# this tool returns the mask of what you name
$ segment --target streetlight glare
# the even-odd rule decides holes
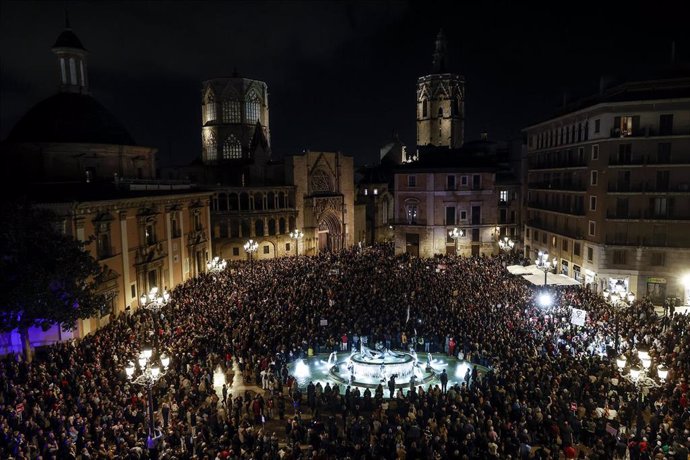
[[[551,295],[547,293],[541,293],[538,298],[538,304],[542,307],[548,307],[552,305],[553,300]]]

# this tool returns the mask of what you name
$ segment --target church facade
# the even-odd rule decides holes
[[[68,23],[53,47],[57,60],[58,93],[40,102],[26,113],[0,145],[3,154],[12,167],[3,171],[7,183],[15,184],[10,199],[28,200],[33,206],[50,209],[58,216],[57,226],[61,232],[83,242],[90,241],[86,248],[103,269],[105,276],[98,289],[108,300],[94,317],[78,321],[74,330],[66,332],[55,326],[46,331],[36,328],[29,329],[29,341],[34,347],[72,338],[80,338],[109,323],[113,316],[142,307],[140,297],[155,288],[162,292],[204,272],[211,253],[210,192],[195,189],[188,182],[156,180],[155,159],[157,149],[136,144],[122,124],[89,93],[86,51]],[[0,335],[0,353],[21,350],[20,339],[17,331]]]

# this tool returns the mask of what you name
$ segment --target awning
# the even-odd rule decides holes
[[[544,271],[539,268],[535,265],[524,266],[518,265],[512,265],[507,267],[507,270],[514,275],[521,276],[529,282],[540,287],[544,285]],[[559,285],[563,286],[574,285],[581,285],[581,283],[574,279],[562,274],[554,274],[550,272],[547,272],[547,285]]]

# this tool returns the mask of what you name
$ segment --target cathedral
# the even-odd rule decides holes
[[[95,317],[78,321],[75,329],[66,332],[56,325],[46,331],[36,328],[29,329],[29,341],[33,347],[84,336],[109,323],[114,316],[143,306],[149,293],[155,290],[162,292],[204,272],[211,253],[210,214],[211,193],[194,187],[187,182],[158,180],[155,171],[156,148],[138,145],[121,122],[90,94],[86,50],[67,22],[64,31],[59,35],[52,49],[56,59],[57,93],[38,103],[23,116],[0,145],[0,149],[9,166],[3,170],[5,184],[13,184],[4,194],[5,199],[31,202],[32,206],[52,210],[58,217],[57,226],[61,232],[87,244],[86,248],[103,269],[105,276],[98,289],[108,299]],[[0,353],[20,350],[21,346],[17,331],[0,335]]]
[[[431,73],[417,80],[417,153],[392,169],[393,179],[389,186],[393,190],[395,206],[390,224],[393,228],[396,254],[404,253],[421,257],[431,257],[437,254],[456,254],[466,256],[492,255],[500,251],[499,241],[505,238],[517,241],[520,235],[521,206],[519,172],[519,146],[490,140],[485,132],[478,140],[466,142],[464,130],[465,110],[465,80],[462,75],[452,72],[449,63],[445,34],[441,30],[436,37]]]

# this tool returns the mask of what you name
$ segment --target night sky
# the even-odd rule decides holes
[[[551,114],[562,104],[564,91],[570,99],[598,92],[600,76],[631,79],[653,74],[670,63],[671,42],[675,39],[677,60],[690,61],[689,21],[679,2],[555,2],[543,3],[478,1],[468,2],[219,2],[60,2],[0,1],[0,138],[4,139],[24,112],[57,90],[56,64],[50,48],[64,27],[64,8],[67,4],[72,28],[89,52],[89,72],[91,93],[120,119],[139,144],[158,147],[160,163],[188,162],[200,154],[200,88],[202,79],[231,75],[235,69],[243,76],[265,81],[269,88],[270,124],[274,154],[285,155],[305,150],[338,150],[355,157],[357,164],[376,160],[380,146],[389,141],[395,130],[409,149],[415,142],[415,90],[417,77],[430,73],[435,36],[441,26],[447,34],[451,70],[466,77],[466,139],[475,139],[485,129],[491,138],[509,140],[519,136],[520,129]]]

